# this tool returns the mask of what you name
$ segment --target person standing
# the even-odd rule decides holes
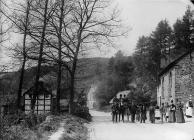
[[[140,107],[141,106],[137,105],[136,114],[136,121],[138,121],[139,123],[140,119]]]
[[[119,107],[119,99],[115,96],[113,99],[113,104],[111,108],[112,110],[112,119],[113,123],[118,121],[118,117]]]
[[[120,94],[119,103],[119,123],[121,119],[124,123],[124,108],[123,101],[122,94]]]
[[[136,105],[132,102],[131,109],[130,107],[131,116],[131,120],[133,124],[135,121],[136,107]]]
[[[160,111],[160,107],[157,105],[155,108],[155,120],[160,120],[161,116]]]
[[[128,97],[127,99],[126,95],[124,95],[123,102],[123,115],[122,113],[123,117],[123,122],[124,120],[124,116],[128,114]],[[128,120],[129,120],[129,119],[128,118]]]
[[[140,111],[140,117],[141,115],[140,123],[143,123],[141,122],[145,123],[146,117],[146,106],[144,105],[142,105]]]
[[[129,123],[129,117],[131,113],[130,110],[131,106],[130,105],[128,100],[126,111],[127,119]]]
[[[178,104],[177,102],[176,115],[176,122],[179,123],[185,123],[184,115],[183,110],[183,106],[180,100]]]
[[[166,102],[165,107],[165,121],[168,122],[169,117],[169,113],[170,111],[168,102]]]
[[[161,118],[161,122],[163,123],[163,119],[165,116],[165,109],[164,104],[163,102],[160,108],[160,112],[161,116],[160,114]]]
[[[175,111],[176,113],[176,107],[173,102],[173,100],[171,100],[170,108],[169,117],[169,122],[172,123],[176,122]]]
[[[118,114],[118,105],[119,104],[113,103],[111,110],[112,108],[112,119],[113,123],[116,122],[117,122]]]
[[[151,123],[155,123],[155,108],[151,103],[151,106],[149,108],[149,113],[150,121]]]

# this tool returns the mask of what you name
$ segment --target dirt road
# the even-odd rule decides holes
[[[116,124],[111,123],[111,117],[110,113],[107,113],[95,111],[91,111],[91,113],[93,117],[93,122],[88,126],[89,128],[89,140],[157,140],[192,140],[194,137],[194,118],[185,120],[187,122],[183,124],[173,123],[166,123],[162,124],[158,121],[156,124],[152,124],[147,121],[144,125],[138,122],[134,123],[126,122],[125,123],[121,122]]]

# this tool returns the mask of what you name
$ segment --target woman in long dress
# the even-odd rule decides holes
[[[149,113],[150,121],[151,123],[155,123],[155,107],[151,104],[150,108],[149,109]]]
[[[175,113],[176,111],[176,107],[173,102],[173,100],[171,100],[170,109],[169,116],[169,120],[167,120],[171,123],[177,122],[176,121]]]
[[[165,121],[168,122],[169,118],[169,114],[170,110],[168,102],[167,102],[165,106],[165,110],[166,114],[165,117]]]
[[[185,123],[184,115],[183,110],[183,106],[181,102],[180,101],[177,105],[176,114],[176,122],[179,123]]]

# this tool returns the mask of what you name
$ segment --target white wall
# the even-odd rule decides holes
[[[175,96],[175,70],[174,68],[170,70],[166,73],[160,77],[160,83],[157,89],[157,104],[160,105],[162,103],[169,102],[170,102],[170,97],[171,95],[174,100]],[[170,71],[171,73],[171,78],[172,76],[171,80],[172,84],[170,88]],[[164,96],[162,95],[162,91],[163,89]],[[164,78],[164,82],[163,80]],[[160,102],[161,100],[161,103]]]

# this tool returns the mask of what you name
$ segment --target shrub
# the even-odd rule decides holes
[[[29,139],[31,140],[38,139],[38,135],[34,133],[35,127],[36,126],[44,121],[47,115],[48,114],[43,114],[39,115],[35,114],[30,114],[26,115],[21,113],[20,114],[16,114],[8,115],[4,116],[4,118],[0,118],[0,138],[3,138],[3,140],[24,140]]]
[[[29,113],[31,114],[26,115],[23,121],[23,125],[26,127],[30,128],[34,127],[38,124],[43,123],[41,122],[45,121],[47,115],[46,114],[42,114],[36,115],[38,114]]]
[[[75,108],[73,115],[74,115],[87,120],[90,121],[91,121],[92,117],[90,113],[89,112],[89,108],[86,106],[84,106],[76,105]]]

